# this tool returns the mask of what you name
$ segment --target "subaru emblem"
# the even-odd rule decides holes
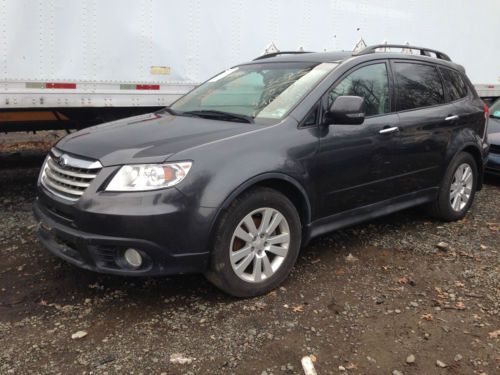
[[[66,155],[62,155],[58,160],[58,164],[62,167],[66,167],[68,164],[68,159]]]

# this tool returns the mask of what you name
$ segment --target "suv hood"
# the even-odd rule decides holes
[[[107,166],[130,163],[151,163],[162,162],[178,152],[197,146],[256,130],[256,126],[251,124],[214,120],[195,117],[175,116],[168,113],[153,113],[128,118],[84,129],[64,137],[55,147],[61,151],[93,159],[99,160],[103,166]]]

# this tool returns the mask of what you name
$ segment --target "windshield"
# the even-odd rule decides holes
[[[499,99],[489,108],[490,116],[496,118],[500,118],[500,99]]]
[[[260,63],[240,66],[226,70],[201,85],[175,102],[170,108],[178,115],[192,115],[212,117],[219,115],[219,119],[232,119],[228,114],[238,117],[252,120],[267,119],[280,120],[311,91],[314,86],[339,64],[333,63]]]

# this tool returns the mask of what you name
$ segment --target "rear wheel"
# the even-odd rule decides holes
[[[431,213],[437,218],[446,221],[452,221],[461,219],[465,216],[473,201],[476,192],[478,171],[475,159],[469,153],[463,152],[456,156],[449,166],[446,172],[436,201],[431,204]]]
[[[222,290],[232,295],[240,297],[248,297],[263,294],[275,288],[288,276],[296,260],[300,248],[301,236],[301,223],[296,209],[287,197],[272,189],[266,188],[258,188],[246,193],[234,201],[222,216],[216,229],[215,238],[213,246],[210,270],[206,275],[209,280]]]

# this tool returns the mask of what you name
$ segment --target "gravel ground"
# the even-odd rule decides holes
[[[44,153],[24,150],[17,154],[0,153],[0,256],[0,374],[13,374],[303,374],[300,357],[310,355],[319,374],[500,374],[500,368],[500,182],[492,179],[478,195],[470,213],[461,222],[445,223],[430,220],[420,208],[409,210],[321,237],[304,249],[293,272],[283,286],[263,297],[241,300],[225,296],[198,275],[149,279],[106,276],[80,270],[48,254],[36,240],[31,206],[35,193],[34,186]],[[79,330],[84,337],[71,339]]]

